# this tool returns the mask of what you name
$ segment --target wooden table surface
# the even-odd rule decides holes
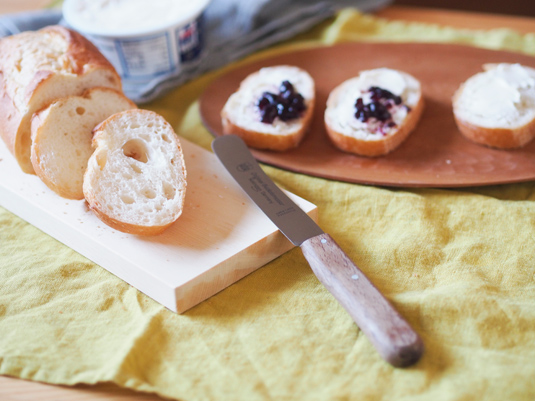
[[[156,395],[136,392],[119,387],[111,383],[102,383],[94,386],[86,385],[79,385],[72,387],[52,385],[22,380],[5,376],[0,376],[0,401],[33,401],[37,399],[47,401],[77,401],[102,400],[125,401],[129,400],[140,401],[161,401],[164,400]],[[377,12],[377,16],[388,19],[416,22],[434,23],[459,28],[477,29],[510,28],[523,33],[535,33],[535,18],[531,18],[457,11],[395,6],[391,6]],[[37,9],[42,8],[54,2],[50,0],[0,0],[0,14]]]

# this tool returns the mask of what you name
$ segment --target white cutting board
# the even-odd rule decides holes
[[[143,237],[119,232],[102,223],[87,207],[85,201],[75,201],[61,198],[43,184],[37,176],[24,174],[4,144],[0,140],[0,205],[114,274],[174,312],[181,313],[203,301],[294,247],[249,199],[237,185],[213,153],[181,138],[188,175],[188,183],[185,206],[182,216],[162,234],[154,237]],[[315,205],[290,193],[289,196],[314,219],[318,215]]]

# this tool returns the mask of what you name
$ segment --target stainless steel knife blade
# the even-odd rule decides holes
[[[215,139],[212,143],[212,148],[219,159],[231,175],[246,193],[294,245],[299,246],[317,277],[346,310],[385,360],[395,366],[410,366],[419,360],[423,352],[423,342],[410,326],[337,244],[331,236],[327,234],[301,209],[265,174],[241,138],[234,135],[225,135]]]
[[[244,142],[238,136],[224,136],[215,140],[212,145],[214,152],[228,171],[254,202],[294,245],[299,246],[306,240],[323,233],[322,229],[279,188],[273,182],[265,173],[249,151]]]

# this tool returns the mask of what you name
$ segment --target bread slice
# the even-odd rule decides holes
[[[231,95],[221,111],[223,134],[234,134],[239,136],[245,141],[247,145],[256,148],[283,151],[296,147],[304,137],[310,125],[313,113],[315,101],[315,85],[311,76],[305,71],[295,66],[279,65],[280,66],[265,67],[247,76],[241,83],[237,91]],[[258,104],[265,92],[272,93],[281,105],[294,99],[300,94],[304,110],[296,111],[288,115],[278,114],[272,122],[262,122],[262,111]],[[293,87],[295,95],[289,100],[283,100],[279,97],[281,85],[284,81],[289,81]],[[284,110],[288,110],[287,106]]]
[[[93,152],[92,143],[92,131],[95,126],[113,114],[138,107],[120,92],[107,88],[94,88],[88,90],[81,96],[71,96],[59,99],[33,116],[31,125],[32,133],[31,161],[36,173],[47,186],[61,196],[70,199],[84,199],[83,190],[83,178],[89,158]]]
[[[38,31],[26,32],[0,39],[0,135],[24,172],[34,173],[31,161],[31,119],[34,113],[45,107],[54,100],[62,97],[81,94],[84,90],[94,87],[106,87],[121,90],[120,77],[112,66],[93,44],[77,33],[59,26],[51,26]]]
[[[360,72],[358,76],[345,81],[331,91],[328,98],[324,118],[327,133],[335,146],[344,151],[364,156],[383,156],[397,148],[409,135],[417,125],[424,109],[424,101],[419,80],[404,72],[387,68],[379,68]],[[356,108],[357,101],[361,104]]]
[[[461,85],[454,95],[453,100],[453,111],[458,128],[465,137],[476,143],[494,148],[509,149],[523,147],[535,138],[535,69],[517,64],[488,64],[484,66],[485,71],[471,77]]]
[[[159,115],[151,111],[138,109],[115,114],[104,121],[94,129],[93,146],[95,150],[89,160],[83,183],[83,192],[89,206],[102,221],[111,227],[123,232],[140,235],[155,235],[160,233],[178,219],[183,209],[186,190],[186,168],[180,143],[170,124]]]

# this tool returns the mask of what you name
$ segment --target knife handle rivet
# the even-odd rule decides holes
[[[354,280],[358,280],[359,279],[358,275],[355,274],[350,277]]]
[[[323,240],[322,238],[320,242],[323,244],[327,243],[327,240],[323,238]]]

